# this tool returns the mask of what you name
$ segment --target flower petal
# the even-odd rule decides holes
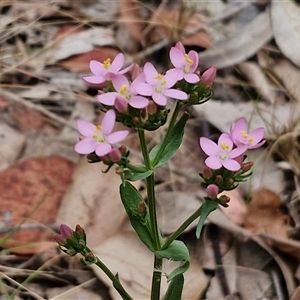
[[[169,72],[170,73],[173,75],[171,76],[177,78],[177,81],[183,79],[184,75],[183,71],[179,69],[174,68],[169,70],[168,70],[166,74],[166,76]]]
[[[105,135],[107,135],[111,133],[115,124],[116,115],[114,111],[112,110],[110,110],[106,112],[101,124],[102,129],[101,132]]]
[[[263,139],[265,131],[263,127],[260,127],[253,130],[254,131],[249,132],[248,136],[253,138],[254,140],[253,142],[249,143],[250,145],[254,144],[255,145],[261,141]]]
[[[175,68],[183,69],[185,67],[186,63],[184,55],[184,53],[177,48],[176,47],[172,47],[169,53],[170,59]]]
[[[231,159],[228,159],[222,162],[222,163],[224,167],[228,170],[233,171],[237,171],[241,168],[240,164],[236,161]]]
[[[239,156],[247,151],[248,147],[247,145],[243,145],[245,146],[241,146],[234,149],[228,153],[228,157],[231,158],[235,158]]]
[[[161,106],[165,106],[167,102],[167,98],[165,96],[160,93],[154,92],[152,96],[153,101],[157,104]]]
[[[128,136],[129,132],[128,130],[124,130],[120,131],[117,131],[110,134],[105,138],[107,138],[107,142],[111,144],[118,143],[125,139]]]
[[[106,93],[99,95],[96,97],[99,102],[106,105],[110,105],[110,106],[114,105],[116,97],[118,96],[118,93],[116,92],[108,92],[110,93]]]
[[[192,72],[195,72],[198,67],[199,63],[199,57],[197,52],[193,50],[191,50],[188,54],[188,56],[193,62],[190,68]]]
[[[122,87],[124,85],[129,86],[129,83],[126,77],[123,75],[118,74],[118,75],[113,76],[112,79],[112,83],[116,91],[119,91]]]
[[[119,53],[114,59],[111,64],[109,70],[111,72],[115,72],[115,73],[119,71],[123,66],[125,58],[123,53]]]
[[[87,76],[83,77],[83,81],[84,80],[87,82],[94,84],[99,84],[105,82],[106,79],[102,76]]]
[[[188,82],[193,84],[199,82],[200,80],[200,79],[198,75],[194,73],[189,73],[191,74],[184,74],[184,79]]]
[[[97,127],[93,124],[84,120],[80,119],[79,118],[76,122],[77,128],[80,133],[85,137],[93,137],[91,136],[95,133],[95,129]]]
[[[205,154],[210,155],[216,155],[220,152],[220,148],[219,147],[216,143],[209,139],[205,137],[201,137],[199,141],[201,149],[202,149]]]
[[[140,96],[132,96],[132,97],[129,102],[129,105],[135,108],[140,109],[147,107],[149,103],[149,100],[147,98]]]
[[[165,90],[163,94],[168,97],[175,99],[183,100],[187,100],[188,96],[185,92],[175,89],[169,89]]]
[[[144,66],[144,75],[145,73],[147,83],[155,85],[157,84],[157,80],[156,78],[158,74],[158,73],[154,66],[149,62],[147,62]]]
[[[90,67],[91,72],[95,75],[98,76],[103,76],[106,72],[106,71],[103,66],[103,64],[95,60],[91,60],[89,65]]]
[[[152,95],[154,91],[153,87],[150,85],[146,83],[141,83],[139,84],[134,86],[135,91],[139,94],[141,95],[148,96],[152,96]]]
[[[111,151],[112,147],[109,143],[105,142],[104,143],[98,144],[97,143],[95,151],[98,156],[103,156],[107,154]]]
[[[214,170],[220,169],[222,167],[222,163],[221,162],[218,158],[219,157],[214,156],[210,156],[206,158],[205,162],[206,166]]]
[[[75,152],[79,153],[80,154],[89,154],[95,151],[95,150],[97,143],[96,141],[90,138],[85,138],[87,139],[84,139],[75,144],[74,148]]]
[[[229,134],[225,133],[221,134],[218,140],[218,144],[220,148],[222,144],[225,144],[230,148],[226,149],[227,152],[231,150],[233,147],[233,142]]]

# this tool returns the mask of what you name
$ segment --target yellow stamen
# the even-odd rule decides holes
[[[95,128],[96,131],[99,132],[103,129],[102,128],[101,125],[96,125]]]
[[[248,142],[252,143],[253,141],[254,143],[254,138],[253,137],[249,137],[248,140]]]
[[[156,79],[162,80],[164,77],[162,74],[157,74],[155,78]]]
[[[248,135],[245,131],[241,130],[240,133],[243,138],[248,138]]]
[[[221,144],[221,148],[226,151],[228,151],[230,149],[229,145],[223,142]]]
[[[191,60],[189,56],[186,54],[185,55],[185,60],[188,65],[192,65],[193,64],[193,60]]]
[[[124,84],[125,85],[122,85],[120,90],[119,93],[125,96],[125,94],[126,94],[128,90],[128,86]]]
[[[111,60],[112,59],[108,58],[103,62],[103,66],[106,70],[107,69],[111,66]]]

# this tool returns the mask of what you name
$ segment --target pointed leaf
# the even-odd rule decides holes
[[[152,166],[154,167],[158,167],[164,164],[170,159],[171,159],[180,146],[182,142],[184,132],[184,128],[187,121],[189,117],[189,113],[184,113],[179,120],[175,125],[171,134],[169,141],[167,145],[161,154],[159,158],[156,157],[158,154],[162,146],[163,142],[163,141],[157,145],[151,150],[149,154],[151,161],[156,163]]]
[[[184,282],[184,276],[181,274],[179,274],[171,280],[164,298],[164,300],[181,300],[182,293]]]
[[[150,220],[149,216],[148,207],[145,207],[145,211],[141,212],[139,210],[139,204],[144,201],[141,195],[131,183],[126,181],[120,185],[120,191],[121,199],[132,226],[138,235],[141,241],[147,246],[150,251],[154,252],[154,244],[151,233],[150,226]]]
[[[204,223],[208,215],[218,207],[218,202],[213,201],[209,200],[205,200],[203,204],[202,203],[200,219],[199,220],[196,231],[196,237],[199,239]]]
[[[124,174],[126,180],[135,181],[144,179],[151,175],[153,172],[153,170],[145,171],[146,172],[141,172],[130,170],[126,170],[125,169]]]

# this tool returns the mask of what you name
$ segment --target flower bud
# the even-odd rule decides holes
[[[132,80],[136,79],[136,78],[142,71],[139,65],[135,63],[133,65],[132,72],[131,76]]]
[[[219,190],[218,186],[214,184],[211,184],[207,186],[206,190],[208,197],[212,199],[217,198],[219,191]]]
[[[245,173],[249,171],[252,167],[254,163],[252,162],[247,162],[242,164],[242,168],[241,169],[242,173]]]
[[[60,229],[61,236],[67,239],[68,238],[70,238],[73,234],[74,232],[69,226],[65,224],[61,224]]]
[[[222,183],[223,179],[223,176],[221,175],[217,175],[215,179],[215,182],[219,184]]]
[[[209,167],[205,166],[204,166],[202,175],[204,179],[210,179],[213,175],[212,171]]]
[[[205,71],[201,76],[201,82],[207,86],[211,86],[216,76],[216,71],[217,71],[215,67],[211,67]]]
[[[126,112],[128,108],[128,102],[125,100],[121,98],[117,97],[114,104],[115,107],[118,112]]]
[[[147,105],[147,110],[148,114],[152,115],[156,113],[157,111],[157,107],[155,103],[153,102],[155,101],[150,100],[148,106]]]
[[[123,145],[118,148],[118,149],[120,152],[122,156],[126,156],[128,152],[127,148],[125,148],[127,147]]]
[[[230,197],[229,197],[226,195],[221,195],[219,198],[220,201],[227,203],[230,201]]]
[[[108,154],[112,162],[117,162],[122,158],[122,154],[120,150],[116,148],[114,148],[108,153],[110,154]]]

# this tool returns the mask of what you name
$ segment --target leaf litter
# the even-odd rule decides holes
[[[99,111],[94,97],[100,87],[87,85],[80,79],[89,73],[88,62],[92,59],[102,61],[108,57],[114,58],[119,51],[126,51],[128,63],[137,57],[141,62],[149,58],[163,69],[168,67],[165,59],[168,46],[179,40],[191,49],[199,52],[201,71],[214,64],[218,69],[214,98],[202,106],[191,109],[184,145],[167,166],[158,171],[157,186],[159,205],[159,218],[164,236],[170,234],[192,210],[200,204],[203,196],[197,175],[202,166],[203,157],[195,144],[199,136],[213,136],[240,117],[245,117],[252,127],[265,126],[267,133],[268,147],[255,154],[256,164],[251,182],[241,185],[232,196],[231,209],[218,210],[208,218],[201,241],[195,240],[193,224],[181,237],[189,246],[194,265],[186,276],[187,286],[183,299],[220,299],[226,297],[281,299],[297,299],[299,294],[299,213],[300,209],[299,186],[299,73],[299,4],[295,2],[255,1],[248,3],[214,1],[213,5],[208,1],[175,1],[171,4],[166,1],[88,1],[66,1],[45,1],[42,6],[35,1],[2,1],[0,5],[0,66],[0,94],[1,104],[0,125],[4,133],[1,137],[1,217],[1,242],[0,271],[8,278],[16,280],[27,289],[19,290],[14,294],[23,300],[29,295],[36,298],[67,299],[73,295],[95,299],[118,299],[109,283],[96,268],[84,269],[78,264],[55,251],[48,238],[41,236],[55,231],[60,223],[67,223],[72,226],[79,223],[86,229],[90,245],[117,271],[136,299],[146,299],[149,294],[148,254],[134,235],[122,209],[117,190],[120,178],[112,171],[103,175],[101,165],[91,165],[72,151],[78,135],[75,129],[75,119],[83,117],[92,121],[98,117]],[[23,245],[16,244],[13,236],[3,243],[3,234],[23,235],[28,238],[33,231],[31,225],[43,233],[29,241],[40,245],[30,249],[27,239]],[[48,180],[56,166],[58,173],[66,177],[65,183],[55,184]],[[129,142],[137,162],[141,156],[133,134]],[[2,280],[5,294],[13,293],[17,286],[12,282]],[[60,190],[56,196],[42,197],[52,185]],[[43,282],[39,267],[53,280],[51,287]],[[153,132],[148,137],[150,145],[159,139],[160,132]],[[52,207],[32,209],[39,201]],[[124,251],[133,257],[128,262],[124,260]],[[60,279],[62,272],[68,275],[63,284]],[[128,250],[134,244],[138,253]],[[70,277],[73,272],[78,272],[77,279]],[[142,182],[137,184],[138,189],[144,189]],[[33,271],[29,274],[23,273],[25,268]],[[33,201],[25,208],[26,199]],[[94,286],[100,283],[100,291]],[[25,219],[34,223],[24,223]],[[79,294],[79,290],[89,294]]]

